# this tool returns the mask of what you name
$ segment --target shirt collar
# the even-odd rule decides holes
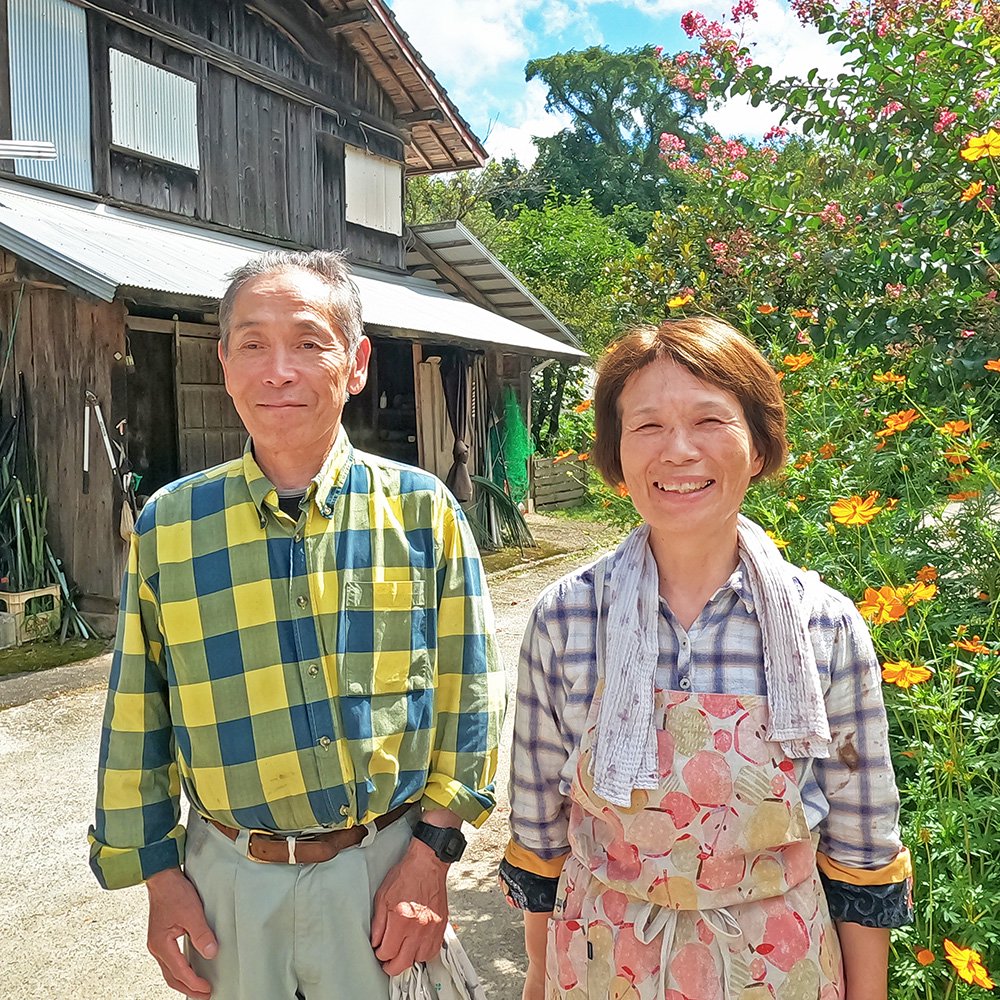
[[[353,448],[342,425],[337,437],[317,474],[306,487],[305,494],[307,500],[314,499],[319,513],[327,519],[332,517],[335,499],[346,481],[347,472],[353,462]],[[266,508],[276,509],[278,505],[277,491],[257,463],[253,453],[252,440],[248,440],[243,455],[243,472],[252,499],[262,519],[262,527]]]

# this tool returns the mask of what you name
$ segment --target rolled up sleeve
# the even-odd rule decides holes
[[[902,926],[912,920],[911,886],[912,872],[909,853],[901,843],[899,827],[899,797],[889,753],[888,728],[881,687],[881,672],[866,624],[853,607],[847,607],[835,628],[831,656],[830,688],[825,702],[832,736],[831,757],[815,761],[815,777],[829,805],[829,813],[820,826],[818,863],[833,918],[876,927]]]

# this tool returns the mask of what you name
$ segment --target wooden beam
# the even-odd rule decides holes
[[[332,52],[322,44],[324,19],[305,3],[288,2],[288,0],[252,0],[247,5],[280,31],[309,59],[319,64],[329,62],[332,57]]]
[[[397,116],[396,120],[400,123],[406,125],[429,121],[438,122],[444,121],[444,115],[440,108],[430,108],[403,114]]]
[[[372,15],[368,9],[353,11],[346,11],[329,15],[323,19],[323,28],[329,34],[334,35],[372,22]]]
[[[0,277],[0,292],[4,292],[24,286],[29,289],[35,290],[39,289],[64,291],[68,288],[65,284],[24,277],[17,274],[5,274]]]
[[[412,234],[422,253],[438,271],[442,275],[464,294],[467,298],[491,312],[496,313],[496,309],[487,297],[483,294],[463,275],[450,263],[433,249],[423,242],[416,234]]]

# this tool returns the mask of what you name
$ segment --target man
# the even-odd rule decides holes
[[[220,305],[220,357],[227,389],[251,437],[242,458],[171,484],[150,499],[138,519],[130,548],[101,746],[96,823],[90,832],[91,866],[108,889],[145,881],[149,898],[148,946],[170,987],[199,1000],[326,1000],[388,997],[388,977],[439,952],[447,917],[446,872],[464,847],[460,823],[482,824],[494,805],[492,782],[506,693],[481,564],[461,509],[439,482],[427,473],[353,451],[340,422],[346,399],[365,386],[371,346],[363,334],[360,301],[340,254],[270,253],[238,270]],[[179,823],[180,787],[192,804],[186,831]],[[176,942],[187,935],[186,957]]]

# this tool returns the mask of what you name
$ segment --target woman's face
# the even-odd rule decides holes
[[[762,469],[764,459],[756,450],[740,403],[732,393],[705,382],[677,363],[663,358],[634,373],[626,382],[619,400],[622,427],[620,454],[625,481],[636,509],[657,536],[683,540],[685,545],[702,540],[709,546],[735,537],[737,515],[752,477]]]

